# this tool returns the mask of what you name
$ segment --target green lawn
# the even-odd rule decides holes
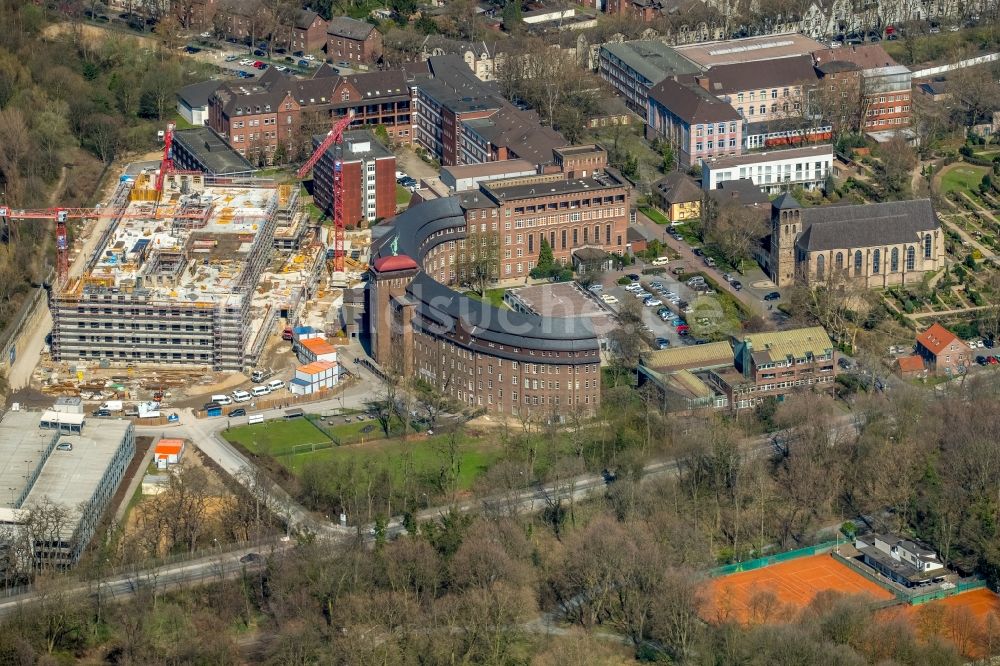
[[[353,460],[361,465],[370,462],[377,466],[384,466],[395,477],[403,477],[404,465],[408,465],[417,476],[424,476],[437,473],[447,462],[448,435],[413,435],[407,440],[396,438],[386,440],[377,421],[342,423],[326,428],[338,442],[353,441],[358,443],[338,446],[327,434],[306,418],[274,420],[259,424],[234,427],[222,432],[229,442],[237,443],[253,453],[271,456],[293,474],[299,474],[305,465],[317,462],[339,462]],[[459,487],[467,490],[474,482],[501,454],[499,450],[480,440],[466,437],[460,440],[460,456]],[[374,426],[369,433],[362,432]]]
[[[978,192],[978,187],[984,174],[989,173],[991,168],[965,164],[951,169],[942,176],[941,185],[941,189],[943,193],[954,191]]]
[[[277,419],[258,424],[237,426],[224,431],[223,435],[228,441],[239,444],[253,453],[277,457],[292,452],[297,446],[321,444],[326,445],[332,444],[330,437],[304,417],[289,420]]]
[[[501,288],[497,288],[495,289],[490,289],[486,291],[486,300],[492,305],[501,309],[509,309],[502,299],[506,289]],[[480,296],[478,292],[472,291],[466,291],[465,295],[476,300],[483,300]]]
[[[651,207],[639,207],[638,211],[654,222],[661,225],[669,225],[670,221],[659,211]]]
[[[397,183],[396,188],[396,200],[397,206],[408,205],[413,195],[408,189]]]

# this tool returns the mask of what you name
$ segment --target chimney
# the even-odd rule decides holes
[[[696,83],[700,86],[707,91],[710,91],[710,82],[708,77],[704,75],[699,75],[695,77]]]

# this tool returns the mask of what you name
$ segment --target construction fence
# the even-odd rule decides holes
[[[784,562],[823,553],[833,550],[841,542],[837,541],[828,541],[819,544],[746,561],[722,566],[712,570],[709,576],[716,577],[728,575],[745,571],[749,571]]]

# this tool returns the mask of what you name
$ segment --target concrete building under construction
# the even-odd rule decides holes
[[[300,239],[302,222],[295,187],[277,186],[265,180],[220,178],[187,173],[168,175],[161,195],[152,188],[153,174],[144,173],[134,178],[123,178],[109,205],[114,207],[114,216],[81,278],[70,280],[62,290],[54,291],[50,303],[53,318],[52,351],[54,360],[68,362],[99,362],[103,365],[158,364],[198,365],[220,371],[241,370],[255,364],[281,307],[257,289],[276,245],[282,246],[282,235]]]

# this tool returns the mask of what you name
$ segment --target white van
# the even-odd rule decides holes
[[[278,391],[284,388],[285,384],[284,380],[272,380],[266,384],[269,392],[273,392]]]
[[[270,389],[266,386],[256,386],[251,389],[251,394],[255,397],[259,397],[267,395],[270,393]]]
[[[665,256],[661,256],[656,258],[651,262],[653,266],[661,266],[665,265],[669,263],[669,258]]]
[[[212,395],[210,401],[220,405],[221,406],[226,406],[232,404],[232,399],[226,395],[221,394],[219,395]]]
[[[238,403],[251,401],[252,397],[249,392],[241,390],[237,390],[232,393],[233,400]]]

